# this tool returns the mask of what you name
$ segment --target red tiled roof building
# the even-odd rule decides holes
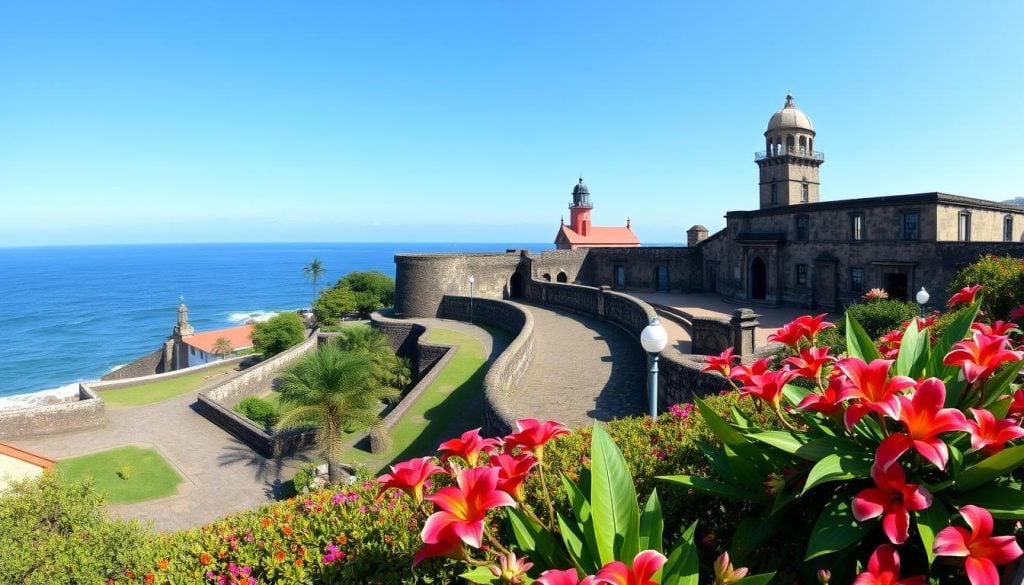
[[[557,249],[573,249],[593,247],[638,247],[641,243],[632,229],[628,218],[625,227],[594,227],[591,223],[591,212],[593,207],[589,198],[589,190],[580,177],[578,184],[574,186],[572,194],[573,198],[570,207],[570,224],[566,225],[563,221],[554,241]]]

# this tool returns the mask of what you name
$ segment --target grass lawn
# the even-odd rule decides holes
[[[123,407],[139,406],[158,402],[199,389],[217,378],[237,370],[239,364],[233,363],[213,367],[197,372],[176,378],[147,383],[136,386],[99,391],[100,395],[108,406]]]
[[[133,446],[127,446],[85,456],[67,459],[58,462],[56,467],[65,478],[77,480],[89,476],[94,478],[98,489],[106,493],[108,503],[113,504],[133,503],[173,495],[182,479],[157,451]],[[129,479],[125,480],[118,474],[126,465],[131,468]]]
[[[457,346],[456,353],[444,369],[394,427],[391,434],[393,448],[390,452],[373,454],[359,449],[350,449],[344,459],[366,464],[372,472],[379,472],[395,462],[432,453],[438,444],[469,429],[481,426],[481,387],[486,372],[484,347],[477,339],[467,334],[447,329],[431,329],[427,341],[434,343]],[[493,336],[505,335],[501,330],[491,330]]]
[[[338,325],[321,326],[320,328],[321,332],[341,332],[342,330],[354,327],[370,327],[369,320],[353,320],[351,321],[341,321]]]

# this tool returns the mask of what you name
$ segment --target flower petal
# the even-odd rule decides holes
[[[883,530],[893,544],[901,545],[908,539],[909,519],[909,513],[906,508],[893,506],[885,515],[882,520]]]
[[[968,531],[964,528],[955,526],[951,526],[941,530],[935,537],[933,545],[933,552],[938,555],[945,556],[963,557],[969,555],[970,551],[967,545],[970,535]]]
[[[883,514],[886,505],[890,499],[889,493],[877,488],[867,488],[859,493],[853,500],[852,505],[852,511],[856,520],[863,521],[877,517]]]
[[[1000,581],[998,571],[995,564],[991,561],[983,558],[968,557],[965,561],[965,568],[971,585],[999,585]]]
[[[639,553],[634,559],[632,568],[634,576],[639,583],[645,583],[651,579],[666,562],[667,558],[662,554],[653,550],[646,550]]]

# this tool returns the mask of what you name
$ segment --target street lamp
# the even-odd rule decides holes
[[[916,294],[915,297],[916,302],[920,305],[920,313],[922,320],[925,316],[925,306],[928,302],[930,298],[929,294],[923,286]]]
[[[648,388],[650,404],[650,412],[652,419],[657,419],[657,396],[658,360],[660,352],[666,347],[668,339],[666,331],[656,316],[642,331],[640,337],[642,347],[649,355],[649,371]]]
[[[469,321],[472,325],[473,322],[473,303],[475,288],[475,279],[473,276],[469,276],[468,280],[470,289]]]

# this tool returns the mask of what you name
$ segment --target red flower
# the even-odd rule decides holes
[[[1024,317],[1024,305],[1021,305],[1011,311],[1009,316],[1012,320],[1016,320]]]
[[[904,333],[904,330],[894,330],[884,335],[880,338],[879,351],[885,359],[895,359],[898,355]]]
[[[658,585],[652,578],[666,562],[667,558],[659,552],[652,550],[645,550],[636,555],[631,567],[620,561],[613,561],[602,567],[593,577],[592,584],[623,585]]]
[[[836,376],[830,379],[829,384],[824,390],[824,394],[811,393],[804,397],[797,406],[798,409],[816,411],[828,416],[832,416],[839,412],[842,408],[842,394],[850,382],[845,376]]]
[[[999,585],[1000,581],[996,566],[1010,563],[1024,554],[1013,536],[992,537],[993,523],[992,515],[986,509],[967,504],[960,509],[960,513],[971,530],[955,526],[946,527],[935,536],[933,549],[936,554],[943,556],[965,557],[965,568],[971,585]]]
[[[852,508],[854,517],[860,522],[882,516],[883,530],[893,544],[903,544],[908,536],[909,512],[927,509],[932,504],[932,495],[917,484],[907,484],[904,469],[898,465],[885,469],[876,462],[871,469],[871,475],[877,487],[864,489],[853,499]]]
[[[462,558],[466,557],[462,539],[455,532],[452,526],[448,525],[435,534],[436,542],[425,543],[414,555],[412,566],[415,567],[425,559],[433,557],[441,557]]]
[[[731,368],[730,378],[738,382],[741,386],[749,384],[751,376],[761,375],[768,371],[771,360],[771,357],[767,357],[756,361],[747,366],[737,365]]]
[[[954,345],[952,350],[946,355],[943,361],[945,365],[961,365],[965,379],[972,384],[989,377],[1002,364],[1009,361],[1019,361],[1024,354],[1018,351],[1009,350],[1006,346],[1008,340],[1006,336],[987,335],[976,331],[970,340],[960,342]]]
[[[778,410],[784,386],[797,374],[787,366],[778,370],[767,372],[763,374],[751,376],[746,385],[739,389],[742,396],[754,395],[768,403]]]
[[[515,502],[510,495],[497,489],[499,469],[492,467],[469,468],[462,471],[457,478],[458,487],[447,487],[426,498],[437,505],[442,510],[432,514],[425,522],[421,535],[424,542],[428,544],[438,543],[442,540],[445,529],[450,527],[462,541],[476,548],[480,548],[484,526],[484,520],[489,510],[502,506],[515,506]]]
[[[975,302],[978,292],[984,288],[984,286],[977,283],[976,285],[965,287],[950,297],[947,303],[948,306],[952,308],[962,304],[968,305]]]
[[[464,432],[459,438],[450,439],[441,444],[438,449],[442,462],[453,456],[461,457],[471,468],[476,466],[481,453],[491,453],[495,450],[499,443],[498,439],[490,438],[485,439],[480,436],[480,428]]]
[[[784,361],[796,367],[795,374],[814,380],[818,379],[824,366],[836,360],[828,354],[829,348],[825,347],[819,348],[814,347],[801,349],[799,355],[788,358]]]
[[[717,356],[706,356],[705,359],[706,366],[701,369],[702,373],[710,371],[716,371],[728,378],[730,375],[731,367],[735,361],[740,357],[733,355],[734,351],[734,347],[730,347]]]
[[[843,391],[841,396],[843,400],[856,400],[847,408],[844,418],[847,428],[852,428],[867,412],[875,412],[897,420],[899,416],[899,402],[896,398],[897,393],[915,385],[915,380],[905,376],[887,377],[893,360],[874,360],[869,364],[857,358],[846,358],[838,362],[837,366],[848,378],[849,384]]]
[[[524,496],[523,489],[523,484],[529,473],[539,463],[529,451],[516,456],[505,454],[494,455],[489,459],[488,464],[499,469],[498,482],[498,489],[510,495],[517,501],[522,501]]]
[[[827,314],[823,313],[813,317],[807,315],[801,316],[787,324],[773,334],[769,335],[767,340],[769,343],[778,342],[795,348],[800,341],[805,338],[812,342],[815,336],[823,330],[833,326],[833,323],[823,321]]]
[[[526,450],[533,452],[539,461],[543,461],[543,448],[546,443],[558,436],[570,434],[570,429],[562,423],[555,421],[546,421],[542,423],[535,418],[519,419],[516,424],[518,432],[508,435],[504,440],[506,450],[511,451],[514,447],[519,446]]]
[[[979,322],[975,322],[970,325],[972,330],[986,335],[1003,336],[1008,336],[1012,333],[1020,333],[1020,330],[1016,324],[1012,322],[1007,322],[998,320],[990,324]]]
[[[543,572],[534,583],[534,585],[581,585],[576,569],[570,569],[561,570],[557,569],[552,569]],[[588,577],[588,585],[593,582],[593,577]]]
[[[968,429],[971,435],[971,445],[973,450],[985,450],[988,454],[993,454],[1002,450],[1007,442],[1024,437],[1024,428],[1020,427],[1016,420],[1008,418],[997,421],[992,413],[988,410],[971,408],[970,411],[976,421],[967,420]]]
[[[433,463],[433,457],[416,458],[391,466],[392,473],[382,475],[377,479],[381,484],[381,494],[390,489],[399,489],[407,493],[418,504],[423,500],[423,485],[428,478],[438,473],[445,473],[444,469]]]
[[[767,343],[781,343],[791,348],[795,348],[804,336],[803,330],[793,322],[785,325],[774,333],[770,334],[767,339]]]
[[[876,549],[870,557],[866,571],[858,575],[852,585],[925,585],[926,581],[925,576],[915,576],[899,580],[900,564],[899,557],[894,547],[889,544],[883,544]]]
[[[199,561],[201,565],[209,565],[212,561],[212,556],[206,552],[202,552],[199,556]]]
[[[1008,416],[1019,419],[1024,413],[1024,390],[1019,389],[1013,392],[1011,403],[1008,410]]]
[[[902,454],[912,448],[940,469],[945,469],[949,455],[948,446],[937,436],[942,433],[968,430],[966,418],[961,411],[951,408],[942,408],[945,402],[946,390],[943,382],[935,378],[928,378],[919,384],[915,392],[909,397],[902,395],[897,397],[900,404],[898,420],[903,423],[906,432],[892,434],[879,445],[876,455],[877,464],[888,469]]]

